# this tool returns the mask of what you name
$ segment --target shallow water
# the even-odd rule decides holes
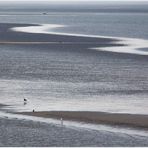
[[[24,110],[29,111],[33,109],[38,110],[78,110],[118,112],[137,113],[147,114],[147,81],[145,81],[147,78],[147,57],[143,57],[134,55],[126,56],[113,54],[104,52],[104,53],[95,51],[87,52],[82,50],[81,52],[77,51],[60,49],[48,49],[48,47],[36,45],[32,47],[28,46],[14,45],[9,46],[3,45],[1,48],[1,67],[0,75],[2,79],[0,80],[1,88],[1,103],[13,105],[13,109],[16,109],[20,111]],[[24,97],[28,99],[28,103],[24,106],[23,102]],[[143,71],[141,71],[141,65],[143,65]]]
[[[0,103],[12,105],[11,109],[19,111],[29,111],[33,109],[38,110],[77,110],[117,112],[144,114],[148,114],[148,102],[147,98],[148,94],[148,75],[147,77],[148,69],[147,63],[148,61],[147,56],[134,55],[118,53],[114,53],[90,50],[85,50],[70,48],[53,48],[42,45],[29,45],[22,46],[20,45],[0,45]],[[21,11],[17,9],[17,11],[10,11],[6,12],[1,10],[0,21],[2,23],[6,22],[23,23],[56,24],[67,25],[67,27],[54,30],[52,30],[58,32],[75,33],[91,35],[117,36],[122,37],[130,37],[148,39],[147,27],[148,21],[148,12],[121,12],[115,12],[111,13],[105,12],[90,12],[80,13],[73,12],[69,13],[65,12],[60,13],[58,12],[52,12],[47,15],[41,15],[41,11],[31,11],[24,15],[20,15]],[[28,102],[25,106],[23,101],[24,97],[28,99]],[[141,5],[138,10],[142,10]]]

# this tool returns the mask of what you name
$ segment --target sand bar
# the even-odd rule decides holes
[[[34,116],[49,118],[61,119],[62,118],[65,120],[69,120],[83,122],[99,124],[106,124],[119,125],[132,126],[139,127],[143,127],[148,128],[148,116],[146,115],[127,114],[109,113],[102,112],[98,112],[80,111],[47,111],[44,111],[40,112],[23,112],[19,114],[22,114]]]

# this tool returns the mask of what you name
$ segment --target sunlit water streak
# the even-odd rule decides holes
[[[64,33],[54,32],[51,30],[56,28],[63,27],[67,27],[63,25],[51,24],[43,24],[39,26],[33,26],[21,27],[17,27],[11,28],[11,30],[20,32],[35,33],[51,34],[62,35],[74,36],[87,37],[93,37],[104,38],[108,38],[117,40],[119,40],[115,42],[118,43],[123,44],[126,46],[114,47],[92,48],[93,49],[107,51],[111,52],[126,53],[133,54],[144,55],[148,55],[148,52],[140,50],[140,49],[144,48],[148,48],[148,40],[143,39],[129,38],[116,37],[106,36],[88,35],[78,34],[74,34]]]

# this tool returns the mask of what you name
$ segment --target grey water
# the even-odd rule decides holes
[[[145,114],[148,114],[148,58],[145,56],[117,53],[104,52],[102,51],[84,50],[56,48],[51,48],[42,45],[38,46],[26,45],[27,46],[15,45],[0,45],[0,103],[9,104],[12,110],[29,111],[33,108],[36,110],[75,110],[98,111]],[[148,33],[147,29],[148,19],[148,3],[121,3],[112,3],[108,4],[100,3],[89,3],[85,5],[79,4],[41,4],[31,5],[18,3],[10,5],[5,3],[1,3],[0,8],[0,23],[54,24],[62,24],[66,27],[54,29],[55,32],[74,33],[92,35],[98,35],[124,37],[148,39]],[[27,105],[23,105],[23,98],[28,98],[29,101]],[[46,15],[42,14],[46,11]]]
[[[68,3],[63,4],[59,3],[50,3],[44,2],[46,3],[38,3],[34,4],[26,3],[23,4],[19,3],[12,3],[11,5],[6,3],[1,3],[0,8],[0,22],[29,23],[46,23],[67,25],[67,27],[56,30],[62,32],[77,33],[95,35],[113,36],[126,37],[137,38],[141,38],[148,39],[147,25],[148,23],[148,2],[134,2],[134,4],[129,2],[120,3],[116,2],[99,3],[95,2],[89,2],[84,5],[84,3],[77,2],[77,3]],[[42,15],[45,11],[46,15]]]

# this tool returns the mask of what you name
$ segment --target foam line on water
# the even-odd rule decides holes
[[[42,24],[38,26],[33,26],[21,27],[15,27],[11,28],[12,31],[21,32],[30,33],[34,33],[51,34],[59,35],[74,36],[83,37],[100,38],[117,40],[113,42],[115,43],[122,44],[126,45],[124,46],[118,46],[106,47],[90,48],[94,50],[99,50],[112,52],[123,53],[135,54],[142,55],[148,55],[148,51],[143,51],[139,49],[148,48],[148,40],[142,39],[133,38],[117,37],[106,36],[90,35],[78,34],[62,33],[58,32],[54,32],[53,29],[62,27],[66,27],[66,25],[48,24]]]

